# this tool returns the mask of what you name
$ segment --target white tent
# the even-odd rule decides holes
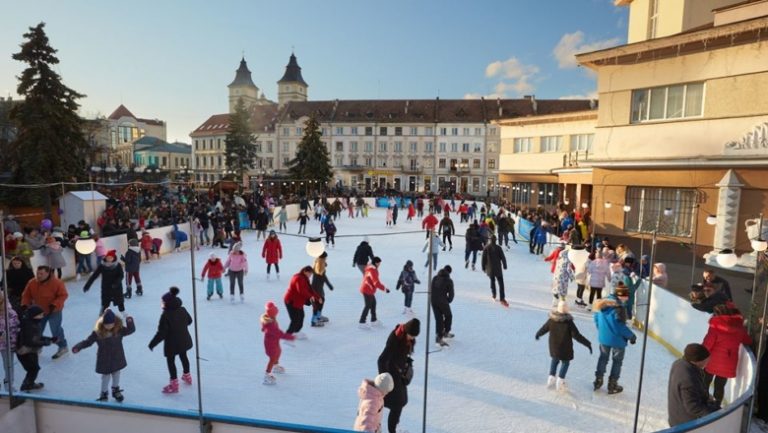
[[[83,220],[92,227],[96,227],[96,220],[101,213],[106,209],[106,203],[107,197],[97,191],[71,191],[60,198],[59,205],[61,212],[61,226],[65,231],[70,224],[77,225],[78,221]]]

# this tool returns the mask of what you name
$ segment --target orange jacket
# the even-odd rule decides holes
[[[35,278],[31,279],[27,284],[22,294],[21,304],[25,306],[37,305],[43,309],[46,315],[56,311],[61,311],[68,296],[68,293],[63,282],[54,275],[51,275],[49,279],[41,283]],[[55,307],[52,311],[50,306]]]

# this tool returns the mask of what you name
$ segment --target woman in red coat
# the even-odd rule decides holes
[[[277,277],[279,280],[279,260],[282,259],[282,249],[280,240],[279,240],[275,231],[271,230],[264,244],[262,252],[262,257],[266,259],[267,267],[267,280],[270,280],[270,274],[271,266],[274,265],[275,267]]]
[[[719,405],[723,401],[724,389],[727,379],[735,377],[741,344],[750,345],[752,341],[743,324],[744,319],[739,310],[734,307],[731,302],[714,307],[714,316],[709,320],[709,329],[702,344],[710,351],[710,358],[705,370],[705,384],[708,389],[714,378],[714,391],[713,396]]]
[[[284,296],[284,300],[290,319],[290,324],[286,332],[289,334],[296,334],[296,338],[302,339],[306,338],[305,335],[299,332],[303,326],[304,314],[304,305],[310,305],[318,298],[313,290],[311,289],[310,278],[313,274],[313,268],[310,266],[304,266],[301,271],[292,277],[288,288]],[[321,299],[317,301],[322,303]]]
[[[375,296],[377,289],[388,293],[390,292],[380,280],[378,269],[382,260],[378,257],[374,257],[371,264],[366,267],[360,289],[360,291],[364,298],[364,308],[360,318],[359,325],[361,329],[367,329],[370,327],[366,322],[369,311],[371,318],[371,324],[375,326],[382,326],[381,322],[377,322],[376,309],[376,300]]]

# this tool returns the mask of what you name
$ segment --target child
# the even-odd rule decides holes
[[[202,272],[201,281],[205,279],[207,273],[208,276],[207,295],[207,300],[210,300],[214,291],[214,284],[216,287],[216,291],[220,299],[223,298],[222,275],[224,271],[224,266],[218,257],[213,253],[211,253],[208,260],[204,266]]]
[[[573,339],[575,339],[589,349],[590,354],[592,354],[592,349],[590,341],[585,338],[579,331],[573,321],[573,317],[568,312],[568,304],[563,300],[559,300],[556,310],[550,311],[548,321],[539,329],[535,335],[536,341],[549,331],[549,347],[551,359],[550,370],[547,385],[549,387],[555,386],[558,391],[567,391],[567,387],[565,382],[565,378],[570,362],[573,358]],[[559,373],[556,376],[558,364],[561,364]]]
[[[414,216],[415,216],[415,208],[413,202],[410,202],[408,206],[407,219],[407,221],[412,221]]]
[[[83,289],[84,293],[87,293],[94,281],[100,276],[102,277],[101,282],[101,307],[100,311],[105,311],[111,303],[118,307],[119,312],[124,312],[124,295],[122,289],[122,281],[124,277],[124,272],[122,266],[118,263],[115,250],[110,250],[106,255],[103,262],[89,278],[86,283]]]
[[[110,377],[112,381],[112,396],[117,402],[122,402],[124,397],[119,386],[120,376],[120,371],[127,366],[122,342],[122,338],[133,333],[135,329],[133,318],[129,316],[126,319],[126,324],[124,328],[121,317],[115,315],[111,309],[107,309],[104,313],[96,322],[94,329],[88,337],[74,346],[71,351],[76,354],[81,350],[96,343],[98,347],[97,351],[96,372],[101,375],[101,393],[97,401],[107,401]]]
[[[390,206],[387,208],[386,215],[386,226],[389,227],[393,225],[393,208],[394,207]]]
[[[278,281],[279,279],[279,260],[282,259],[282,249],[280,240],[279,240],[275,231],[271,230],[268,237],[266,239],[262,251],[262,257],[265,258],[267,265],[267,280],[270,280],[270,271],[273,264],[275,268]]]
[[[271,301],[266,303],[265,308],[266,312],[261,317],[262,331],[264,334],[264,340],[265,352],[269,358],[263,382],[264,385],[272,385],[276,383],[276,379],[272,372],[280,374],[284,373],[285,369],[279,364],[281,354],[280,339],[284,339],[293,341],[296,336],[284,332],[280,329],[276,319],[278,312],[278,307]]]
[[[357,416],[353,427],[355,431],[360,431],[378,433],[382,433],[381,426],[382,414],[384,406],[384,397],[394,389],[394,381],[390,373],[381,373],[374,380],[364,379],[358,390],[358,395],[360,399]]]
[[[47,257],[48,266],[52,269],[56,270],[57,276],[60,280],[62,277],[62,268],[66,267],[66,262],[63,255],[63,249],[60,242],[51,236],[46,237],[46,244],[40,250],[42,254]]]
[[[285,205],[286,204],[283,204],[280,209],[278,213],[279,226],[279,230],[282,232],[286,230],[287,230],[287,211]]]
[[[234,293],[235,287],[236,280],[239,288],[241,302],[244,302],[244,293],[243,280],[248,271],[247,255],[242,250],[242,244],[238,242],[233,245],[232,251],[229,255],[224,265],[224,269],[229,271],[228,272],[230,283],[230,299],[233,304],[235,300],[235,295]]]
[[[437,270],[437,265],[438,259],[439,249],[444,246],[443,242],[440,239],[437,232],[433,232],[433,235],[431,239],[427,239],[423,248],[422,251],[427,253],[427,260],[425,263],[424,267],[429,267],[430,258],[429,254],[430,242],[432,243],[432,258],[433,270]]]
[[[96,244],[94,252],[96,256],[96,263],[97,267],[100,266],[107,252],[106,248],[103,241],[98,234],[94,234],[92,237]]]
[[[326,223],[325,226],[326,242],[326,246],[331,245],[335,249],[335,236],[337,229],[333,220],[329,219]]]
[[[0,356],[2,359],[4,375],[4,382],[6,385],[6,392],[10,389],[10,382],[12,374],[12,366],[13,362],[9,355],[15,351],[19,328],[19,322],[17,314],[11,306],[10,302],[6,298],[4,292],[0,292]],[[5,332],[8,328],[9,334],[10,346],[6,346],[6,337]],[[6,326],[6,314],[9,319]]]
[[[26,372],[25,377],[20,388],[22,392],[42,389],[44,384],[35,382],[40,369],[38,359],[38,355],[42,347],[50,345],[53,341],[52,338],[42,336],[42,329],[41,322],[44,316],[44,310],[36,305],[32,305],[27,310],[21,322],[18,338],[17,358]]]
[[[140,276],[141,255],[138,241],[135,239],[131,239],[128,243],[129,247],[125,255],[120,258],[125,264],[125,272],[127,276],[127,285],[125,294],[125,298],[130,299],[132,296],[132,283],[135,278],[137,286],[136,293],[139,297],[143,295],[143,288]]]
[[[145,261],[149,262],[151,258],[153,249],[153,240],[149,232],[145,231],[141,235],[140,245],[141,249],[144,253]]]
[[[305,211],[301,211],[297,220],[300,223],[299,228],[298,234],[306,233],[306,227],[308,219],[308,217]]]
[[[179,389],[175,361],[175,356],[179,356],[183,370],[182,380],[188,385],[192,385],[192,377],[190,373],[190,364],[186,352],[192,348],[192,339],[188,329],[193,320],[182,304],[181,299],[177,297],[180,290],[176,287],[171,287],[169,291],[162,296],[162,304],[163,312],[160,318],[157,332],[147,347],[151,350],[162,341],[164,342],[164,352],[171,381],[162,389],[162,393],[178,393]]]
[[[409,259],[405,264],[397,282],[395,289],[398,290],[401,288],[405,297],[403,313],[401,314],[407,314],[405,313],[413,314],[411,307],[414,290],[414,284],[421,284],[413,268],[413,262]]]
[[[170,233],[170,238],[175,241],[175,251],[180,253],[180,248],[182,243],[188,241],[188,236],[186,232],[181,231],[176,223],[173,224],[173,229]]]
[[[328,322],[328,318],[322,315],[322,311],[325,304],[325,298],[324,285],[328,285],[329,289],[333,291],[333,286],[330,282],[327,276],[327,252],[323,252],[313,263],[313,272],[311,284],[312,289],[317,295],[314,303],[313,304],[313,315],[311,321],[311,326],[316,327],[323,327],[325,322]]]
[[[368,216],[369,206],[367,202],[364,202],[363,205],[363,209],[362,213],[364,218],[367,218]]]

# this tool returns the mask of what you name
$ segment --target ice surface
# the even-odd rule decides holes
[[[277,376],[276,386],[261,385],[266,362],[259,322],[266,301],[273,300],[280,307],[279,324],[284,331],[289,321],[282,298],[291,276],[313,260],[305,253],[306,238],[294,237],[299,223],[289,222],[287,235],[280,236],[284,251],[280,280],[266,280],[266,266],[261,256],[262,241],[256,242],[254,232],[244,233],[244,248],[249,258],[250,271],[246,277],[245,303],[229,303],[228,280],[224,279],[225,299],[205,300],[205,285],[197,280],[197,308],[204,410],[208,412],[340,428],[351,428],[357,409],[357,389],[362,379],[377,375],[376,361],[393,326],[408,319],[403,314],[403,295],[393,288],[406,260],[411,259],[422,282],[416,292],[427,289],[423,233],[403,233],[421,229],[420,221],[406,222],[402,211],[396,228],[385,227],[383,210],[377,209],[366,219],[339,219],[336,247],[328,249],[328,276],[336,290],[328,292],[324,313],[331,321],[323,328],[309,327],[310,306],[306,308],[305,331],[309,340],[295,342],[295,348],[284,343],[281,363],[288,372]],[[439,265],[451,264],[455,286],[453,338],[450,348],[435,353],[434,332],[426,333],[427,294],[415,294],[413,307],[423,326],[417,341],[415,375],[400,426],[412,432],[421,431],[426,348],[433,352],[429,358],[427,431],[435,433],[462,432],[631,432],[635,405],[642,340],[627,348],[622,377],[623,393],[609,397],[605,390],[591,391],[597,357],[596,331],[589,313],[572,307],[578,328],[594,344],[594,356],[576,342],[574,359],[567,376],[570,393],[564,394],[545,388],[549,364],[547,336],[536,342],[533,335],[546,319],[551,303],[549,264],[528,252],[527,244],[514,245],[507,254],[509,268],[504,274],[510,308],[504,308],[491,300],[488,278],[480,271],[464,269],[464,225],[452,215],[457,228],[453,251],[439,253]],[[167,255],[141,267],[145,295],[126,301],[127,313],[135,317],[137,332],[124,339],[128,363],[121,380],[127,403],[195,411],[197,407],[196,386],[182,385],[179,395],[164,395],[159,391],[169,380],[161,344],[151,353],[146,346],[155,332],[160,312],[160,297],[172,285],[178,285],[185,305],[191,314],[193,301],[189,251]],[[100,379],[94,371],[96,347],[52,361],[53,347],[43,350],[39,380],[45,383],[44,395],[91,400],[98,396]],[[650,432],[666,427],[666,382],[673,356],[659,344],[649,339],[639,431]],[[364,303],[358,290],[362,274],[352,264],[353,253],[363,236],[368,233],[375,254],[384,259],[380,271],[391,293],[377,292],[379,318],[386,324],[382,329],[361,330],[356,326]],[[84,280],[67,282],[70,297],[64,309],[64,327],[70,347],[88,336],[99,311],[99,282],[86,294],[82,293]],[[203,247],[195,259],[195,277],[199,277],[203,264],[212,251],[224,260],[227,250]],[[319,223],[310,221],[308,235],[319,234]],[[24,374],[17,362],[15,380],[19,385]],[[189,353],[195,375],[194,351]]]

